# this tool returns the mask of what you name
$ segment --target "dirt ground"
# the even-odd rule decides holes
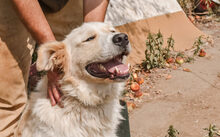
[[[148,100],[146,99],[142,105],[134,110],[130,114],[130,121],[131,137],[163,137],[167,134],[167,130],[170,125],[173,125],[180,133],[178,137],[203,137],[208,133],[202,128],[207,128],[210,124],[214,124],[220,128],[220,23],[215,23],[213,24],[197,25],[201,30],[207,34],[213,36],[214,40],[214,47],[208,47],[206,50],[207,56],[202,58],[200,57],[196,58],[196,61],[192,64],[185,64],[182,66],[188,68],[193,72],[185,72],[180,69],[171,71],[172,78],[168,80],[163,79],[159,79],[155,84],[155,91],[160,89],[160,93],[152,99]]]

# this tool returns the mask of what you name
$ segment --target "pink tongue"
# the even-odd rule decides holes
[[[113,74],[119,75],[119,76],[127,74],[129,71],[129,69],[127,65],[123,64],[119,64],[114,66],[113,66],[109,68],[108,69],[109,72]]]

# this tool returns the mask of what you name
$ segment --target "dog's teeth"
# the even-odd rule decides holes
[[[115,69],[116,74],[120,73],[119,72],[118,68],[116,66]]]
[[[100,64],[99,66],[100,70],[105,71],[106,71],[106,68],[102,65]]]
[[[128,64],[128,68],[130,69],[130,65],[131,66],[129,62]]]

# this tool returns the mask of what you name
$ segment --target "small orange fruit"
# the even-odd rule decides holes
[[[140,90],[140,87],[138,83],[134,82],[133,82],[130,87],[130,89],[134,92],[136,92]]]
[[[176,59],[176,63],[180,64],[180,65],[184,63],[184,59],[181,57],[179,55]]]
[[[136,91],[138,92],[135,92],[135,97],[141,97],[143,94],[144,93],[140,91]]]
[[[187,72],[191,72],[191,70],[187,68],[183,68],[183,71]]]
[[[140,86],[143,82],[144,84],[144,79],[142,78],[138,78],[137,77],[136,81]]]
[[[201,17],[199,16],[195,16],[195,17],[198,21]]]
[[[165,61],[170,64],[170,63],[174,63],[174,59],[173,58],[169,58]]]
[[[206,56],[206,52],[202,49],[201,48],[199,55],[201,57],[202,57]]]

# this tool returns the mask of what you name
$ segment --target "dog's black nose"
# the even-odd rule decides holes
[[[123,47],[123,48],[127,46],[129,42],[128,37],[126,34],[122,33],[114,35],[112,40],[114,44],[118,46]]]

